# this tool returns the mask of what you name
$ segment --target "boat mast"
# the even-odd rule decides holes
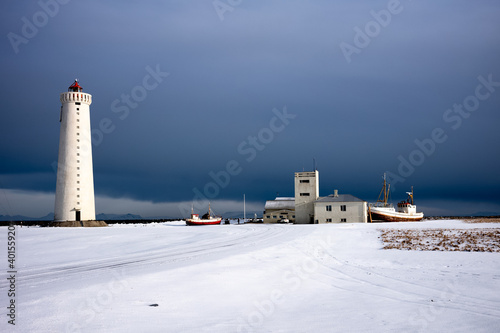
[[[387,198],[386,183],[386,173],[384,173],[384,182],[383,186],[384,196],[384,205],[388,204],[387,203]]]
[[[390,193],[390,184],[387,183],[386,178],[386,173],[384,173],[383,179],[384,179],[382,191],[381,189],[377,202],[382,202],[384,203],[384,207],[387,206],[388,206],[388,201]],[[383,193],[383,200],[379,199],[382,195]]]
[[[244,215],[243,219],[245,222],[246,216],[246,205],[245,198],[245,194],[243,195],[244,203],[244,208],[243,206],[244,210]]]
[[[385,205],[387,205],[388,200],[390,192],[390,184],[387,184],[387,189],[386,191],[387,195],[385,199]]]

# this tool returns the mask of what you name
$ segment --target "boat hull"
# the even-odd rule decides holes
[[[186,225],[216,225],[220,224],[222,219],[213,219],[207,220],[197,219],[199,220],[186,219]]]
[[[374,220],[380,220],[388,222],[400,222],[415,221],[419,221],[423,219],[423,213],[409,214],[398,212],[392,212],[380,211],[375,208],[371,208],[369,212],[371,215],[372,222]]]

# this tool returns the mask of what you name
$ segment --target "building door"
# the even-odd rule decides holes
[[[77,210],[75,211],[76,215],[76,221],[81,221],[81,211],[79,210]]]

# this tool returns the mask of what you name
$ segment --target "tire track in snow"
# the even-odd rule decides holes
[[[331,253],[323,249],[324,256],[318,258],[318,255],[310,253],[307,248],[314,248],[314,243],[304,238],[301,246],[296,244],[292,245],[307,256],[312,257],[317,257],[318,264],[328,271],[336,273],[334,275],[319,272],[312,277],[319,282],[345,291],[358,293],[403,302],[413,303],[422,306],[429,306],[429,295],[424,290],[432,291],[438,295],[442,294],[443,290],[430,287],[398,279],[375,272],[366,268],[354,265],[346,261],[341,261]],[[439,298],[439,302],[432,301],[432,305],[437,307],[462,311],[495,318],[500,318],[500,306],[499,302],[453,293],[454,302],[460,306],[455,306],[449,303],[443,304],[441,302],[448,302],[440,296],[436,296],[433,298]],[[341,287],[333,282],[338,281],[343,285],[347,282],[357,282],[356,286],[352,288]],[[368,279],[363,277],[369,275],[379,278],[379,282],[375,283],[372,278]],[[384,290],[389,292],[389,294],[376,292],[380,290]],[[415,297],[426,300],[416,301]],[[412,290],[416,292],[408,291],[408,284]],[[320,273],[325,278],[319,279]],[[395,296],[398,294],[403,297]],[[420,289],[420,292],[415,289]]]
[[[131,270],[138,269],[153,265],[162,265],[166,269],[176,268],[180,265],[193,264],[198,260],[216,260],[223,254],[227,256],[236,255],[256,247],[262,248],[275,245],[280,242],[288,240],[303,234],[294,231],[294,227],[278,225],[235,225],[231,231],[237,232],[215,234],[217,238],[204,239],[198,240],[194,243],[184,243],[171,247],[166,243],[164,249],[153,251],[148,251],[109,258],[98,258],[79,262],[78,264],[57,264],[36,268],[22,268],[18,270],[17,282],[20,287],[28,284],[32,287],[38,284],[45,284],[64,279],[68,279],[78,274],[84,277],[90,275],[97,275],[103,271],[124,268]],[[3,280],[0,284],[0,288],[5,288],[7,285]],[[228,228],[228,226],[220,226],[220,228]]]

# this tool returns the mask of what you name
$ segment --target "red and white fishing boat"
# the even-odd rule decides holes
[[[208,213],[204,214],[200,219],[199,214],[195,214],[192,209],[191,217],[190,218],[185,220],[186,221],[186,225],[216,225],[221,224],[222,217],[220,216],[213,216],[211,211],[210,204],[209,203],[209,208]]]
[[[416,206],[413,202],[413,187],[411,188],[411,192],[407,192],[408,196],[407,200],[399,202],[396,210],[392,204],[388,203],[388,199],[390,187],[390,184],[387,184],[385,174],[384,175],[384,183],[383,188],[376,203],[368,205],[368,215],[371,222],[377,220],[392,222],[405,221],[419,221],[423,219],[424,215],[422,212],[416,212]],[[384,197],[383,200],[379,200],[382,193]]]

